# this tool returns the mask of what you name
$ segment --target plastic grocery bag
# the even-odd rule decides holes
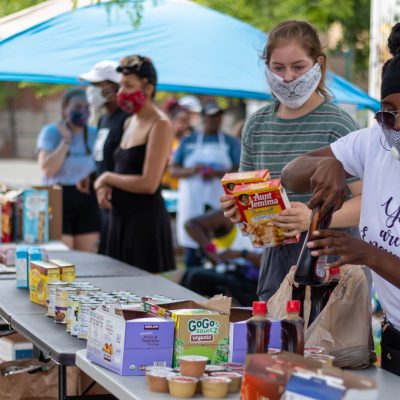
[[[52,363],[41,363],[35,360],[19,360],[0,363],[0,400],[58,400],[58,367]],[[79,384],[79,370],[76,368],[67,368],[68,386],[68,395],[74,395],[78,394]],[[26,367],[26,372],[21,372],[21,367]]]
[[[341,266],[341,278],[336,288],[332,293],[326,306],[310,326],[305,329],[305,347],[324,347],[327,354],[335,356],[334,365],[338,367],[358,369],[366,368],[376,361],[372,343],[371,326],[370,294],[367,280],[361,266],[351,265]],[[294,268],[292,268],[275,294],[268,302],[268,313],[271,318],[282,319],[286,316],[286,302],[291,299],[294,277]],[[307,326],[311,303],[310,298],[310,290],[306,290],[304,305],[305,326]]]

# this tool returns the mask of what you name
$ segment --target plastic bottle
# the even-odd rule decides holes
[[[323,297],[323,305],[322,309],[325,307],[328,302],[331,295],[335,289],[339,282],[341,277],[340,276],[340,268],[338,267],[330,267],[329,270],[329,281],[328,286]]]
[[[301,307],[300,301],[296,300],[290,300],[287,304],[287,316],[281,322],[281,328],[282,350],[298,354],[303,356],[304,352],[304,320],[299,315]]]
[[[324,282],[326,273],[325,268],[327,260],[327,256],[312,256],[311,253],[314,249],[307,248],[307,243],[313,239],[313,231],[320,229],[325,229],[329,227],[332,215],[333,209],[325,216],[321,218],[320,215],[320,207],[316,207],[312,212],[310,224],[302,249],[300,253],[294,278],[294,280],[298,283],[306,285],[319,285]]]
[[[319,286],[311,286],[311,294],[310,298],[311,302],[310,314],[308,322],[309,327],[315,319],[316,319],[321,312],[325,306],[329,299],[330,293],[329,282]]]
[[[247,354],[262,353],[268,353],[268,347],[269,339],[270,335],[271,323],[266,317],[267,313],[267,303],[262,301],[253,301],[253,315],[247,322]]]

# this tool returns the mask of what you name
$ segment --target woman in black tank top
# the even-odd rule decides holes
[[[120,107],[133,115],[127,125],[120,145],[114,153],[115,167],[114,172],[106,172],[97,179],[95,185],[100,206],[112,209],[106,249],[106,253],[110,256],[150,272],[161,272],[175,268],[174,251],[169,216],[166,210],[160,189],[161,178],[169,157],[173,136],[172,128],[169,120],[153,103],[157,78],[155,68],[149,59],[139,56],[131,56],[123,58],[117,70],[124,73],[117,99]]]

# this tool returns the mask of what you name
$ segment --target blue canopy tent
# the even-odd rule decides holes
[[[143,18],[138,28],[134,28],[128,15],[112,4],[109,16],[103,3],[80,8],[57,16],[5,39],[0,42],[0,81],[24,81],[71,84],[79,84],[77,76],[91,68],[95,63],[104,59],[118,59],[129,54],[142,54],[151,57],[159,73],[158,90],[236,97],[263,100],[271,99],[271,94],[265,79],[263,61],[259,58],[266,41],[266,35],[258,29],[231,17],[186,0],[147,0],[144,4]],[[341,77],[329,72],[327,76],[327,85],[337,102],[356,105],[361,108],[379,109],[379,102]]]

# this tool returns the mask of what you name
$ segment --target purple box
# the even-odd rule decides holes
[[[131,310],[115,305],[102,305],[90,313],[89,329],[87,347],[87,355],[88,359],[120,375],[145,375],[145,367],[151,365],[171,366],[172,362],[174,335],[174,322],[158,317],[154,317],[144,312]]]
[[[229,345],[229,362],[245,363],[247,351],[247,329],[246,322],[252,315],[252,309],[249,307],[238,307],[231,309],[230,318]],[[280,321],[270,319],[271,323],[270,339],[268,347],[280,349],[281,347],[281,328]]]

